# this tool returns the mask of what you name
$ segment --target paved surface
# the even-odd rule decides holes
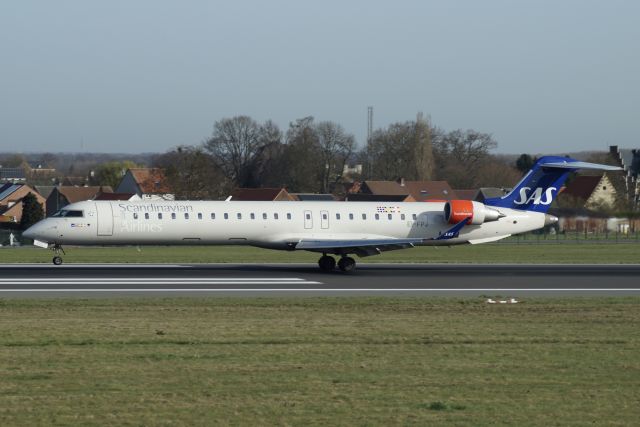
[[[197,265],[137,265],[117,264],[52,266],[40,264],[23,265],[0,265],[0,297],[75,297],[104,296],[117,297],[139,295],[154,296],[255,296],[374,295],[399,296],[407,295],[494,296],[516,297],[528,295],[561,296],[577,296],[592,295],[605,296],[640,295],[640,265],[471,265],[379,264],[359,264],[357,271],[351,274],[321,272],[315,264],[219,264]]]

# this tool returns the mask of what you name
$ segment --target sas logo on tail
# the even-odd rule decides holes
[[[554,194],[557,190],[557,187],[550,187],[545,190],[542,188],[536,188],[533,192],[530,187],[522,187],[519,191],[519,199],[514,201],[514,204],[519,205],[526,205],[531,203],[535,205],[549,205],[553,200]]]

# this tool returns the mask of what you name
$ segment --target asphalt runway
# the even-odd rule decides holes
[[[82,265],[72,264],[57,266],[42,264],[16,264],[0,266],[0,298],[13,297],[84,297],[173,296],[340,296],[358,295],[393,296],[498,296],[507,297],[538,296],[640,296],[640,265],[495,265],[443,264],[360,264],[352,274],[320,272],[316,264],[227,264],[163,265],[115,264]]]

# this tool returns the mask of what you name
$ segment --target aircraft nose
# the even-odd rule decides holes
[[[46,219],[33,225],[26,230],[22,233],[23,237],[34,240],[38,240],[46,242],[51,240],[53,236],[51,232],[52,227],[50,225],[52,224],[46,224]]]

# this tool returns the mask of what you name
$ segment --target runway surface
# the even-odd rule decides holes
[[[176,296],[306,296],[365,295],[396,296],[434,295],[447,296],[499,296],[513,297],[529,295],[544,296],[607,296],[640,295],[640,265],[479,265],[457,264],[366,264],[360,263],[356,272],[350,274],[321,272],[315,264],[241,264],[147,265],[127,264],[69,265],[22,264],[0,265],[0,297],[73,297]]]

